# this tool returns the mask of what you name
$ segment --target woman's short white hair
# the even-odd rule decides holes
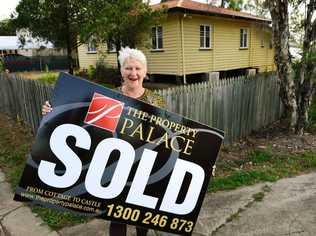
[[[119,51],[119,55],[118,59],[121,66],[122,67],[123,67],[125,62],[126,62],[126,59],[131,58],[135,59],[142,63],[145,67],[146,69],[147,67],[147,62],[146,57],[143,52],[137,49],[133,49],[127,46],[128,47],[123,48]]]

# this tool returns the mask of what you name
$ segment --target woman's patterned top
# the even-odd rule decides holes
[[[145,88],[145,90],[142,96],[138,97],[137,99],[150,104],[157,107],[165,109],[166,108],[166,104],[165,101],[162,96],[153,91],[150,90]],[[122,93],[122,87],[119,87],[115,89],[121,93]]]

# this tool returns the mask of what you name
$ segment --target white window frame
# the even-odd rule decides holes
[[[240,28],[240,39],[239,44],[240,42],[240,48],[243,49],[247,49],[248,47],[248,30],[249,32],[248,28]]]
[[[90,54],[94,53],[97,53],[97,46],[96,41],[94,37],[90,37],[88,40],[87,45],[87,53],[92,53]]]
[[[207,25],[203,24],[204,25],[200,25],[200,49],[211,49],[212,47],[212,38],[211,40],[212,34],[212,27],[211,25]],[[208,41],[207,38],[207,30],[206,30],[208,27]],[[202,27],[203,27],[203,31],[202,33],[201,28]],[[209,45],[208,47],[207,45],[207,40]],[[201,34],[203,33],[203,35]],[[203,43],[202,41],[203,39]]]
[[[154,51],[158,51],[163,50],[163,27],[159,25],[157,26],[152,27],[152,33],[151,37],[152,49]],[[161,34],[159,34],[159,29],[161,29]],[[161,45],[159,45],[159,42],[161,42]]]

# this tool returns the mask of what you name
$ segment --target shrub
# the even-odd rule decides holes
[[[56,81],[58,77],[58,73],[48,72],[46,72],[46,73],[39,77],[38,80],[38,81],[42,82],[46,84],[52,85],[55,84]]]
[[[96,70],[94,66],[90,65],[87,71],[88,77],[90,80],[95,80],[96,78]]]
[[[101,59],[97,61],[96,66],[96,76],[95,81],[98,83],[102,84],[106,84],[114,86],[116,86],[120,85],[120,77],[121,77],[119,72],[118,69],[112,67],[108,65],[104,62],[105,61]]]
[[[0,57],[0,73],[3,72],[4,72],[5,68],[5,66],[3,61]]]
[[[99,59],[96,63],[96,67],[90,65],[88,69],[82,69],[74,72],[75,75],[92,81],[99,84],[104,85],[102,86],[113,88],[119,86],[121,83],[121,76],[119,70],[116,68],[114,68],[106,63],[103,59]]]

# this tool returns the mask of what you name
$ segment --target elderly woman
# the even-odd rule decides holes
[[[116,89],[120,92],[125,95],[151,104],[152,105],[157,106],[163,108],[165,107],[165,103],[162,97],[155,93],[143,87],[143,82],[147,72],[147,61],[145,55],[139,50],[127,47],[121,49],[118,57],[121,67],[122,82],[122,86]],[[110,227],[110,236],[126,236],[126,224],[111,222]],[[48,101],[46,101],[42,108],[42,114],[44,115],[52,111],[52,108]],[[141,236],[146,235],[148,230],[140,227],[136,227],[137,236]]]
[[[165,107],[165,103],[161,96],[143,87],[143,81],[146,75],[147,71],[147,63],[145,55],[139,50],[127,47],[120,50],[118,58],[121,66],[121,73],[123,81],[122,86],[117,89],[125,95],[133,98],[138,99],[156,106],[164,108]]]

